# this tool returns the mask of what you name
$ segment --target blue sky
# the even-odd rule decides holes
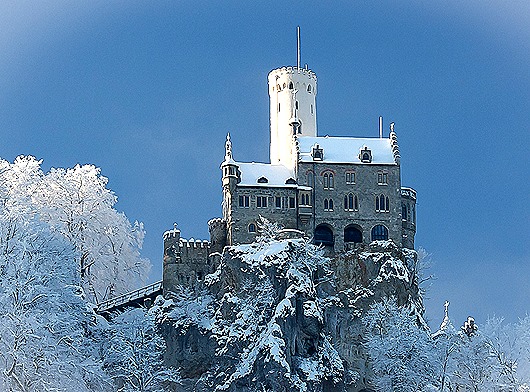
[[[74,2],[60,0],[36,2],[3,2],[0,6],[0,156],[11,161],[19,154],[30,154],[43,159],[45,169],[91,162],[100,167],[119,198],[118,208],[132,220],[143,221],[147,232],[143,254],[153,262],[153,281],[161,278],[162,233],[177,221],[184,237],[207,238],[207,219],[220,215],[221,189],[219,165],[223,157],[223,143],[228,130],[232,135],[235,158],[242,161],[268,161],[268,117],[267,74],[273,68],[296,63],[296,24],[302,27],[302,61],[318,74],[317,116],[319,135],[377,136],[378,116],[383,116],[386,130],[391,120],[396,123],[402,158],[402,183],[418,190],[418,233],[415,242],[432,256],[431,272],[437,276],[427,293],[427,315],[434,326],[442,317],[444,300],[449,299],[454,322],[459,325],[469,313],[480,322],[494,314],[513,321],[529,312],[530,285],[529,222],[530,26],[527,21],[530,5],[527,1],[459,1],[429,2],[416,1],[254,2],[161,1],[157,2],[104,1]]]

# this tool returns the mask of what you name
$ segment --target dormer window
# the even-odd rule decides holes
[[[313,160],[318,161],[322,161],[323,159],[323,149],[317,144],[313,147],[312,152],[312,154]]]
[[[296,184],[296,180],[292,179],[294,178],[290,178],[286,180],[285,183],[286,184]]]
[[[259,183],[267,183],[269,182],[267,178],[265,177],[261,177],[256,181]]]
[[[359,155],[359,159],[364,163],[371,163],[372,161],[372,154],[370,149],[367,149],[369,148],[365,146],[365,147],[361,149]]]

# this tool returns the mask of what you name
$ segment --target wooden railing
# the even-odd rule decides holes
[[[143,298],[147,297],[158,291],[162,291],[162,281],[159,281],[144,287],[119,296],[98,304],[96,312],[100,313],[127,303]]]

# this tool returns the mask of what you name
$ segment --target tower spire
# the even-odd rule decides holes
[[[297,68],[300,69],[301,63],[301,47],[300,30],[300,26],[297,26]]]

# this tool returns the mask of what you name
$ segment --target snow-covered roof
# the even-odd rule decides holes
[[[241,181],[237,186],[247,186],[286,187],[297,187],[296,183],[292,184],[285,184],[288,179],[295,180],[296,178],[293,171],[282,165],[276,165],[261,163],[246,163],[236,162],[241,173]],[[259,182],[257,181],[263,178],[267,180],[267,182]]]
[[[387,138],[364,138],[342,137],[329,137],[331,136],[317,137],[300,136],[297,137],[300,155],[301,162],[313,162],[312,151],[314,146],[318,144],[323,150],[323,158],[322,162],[333,163],[362,163],[359,157],[360,150],[366,147],[371,150],[372,157],[371,164],[396,164],[392,150],[391,139]]]

